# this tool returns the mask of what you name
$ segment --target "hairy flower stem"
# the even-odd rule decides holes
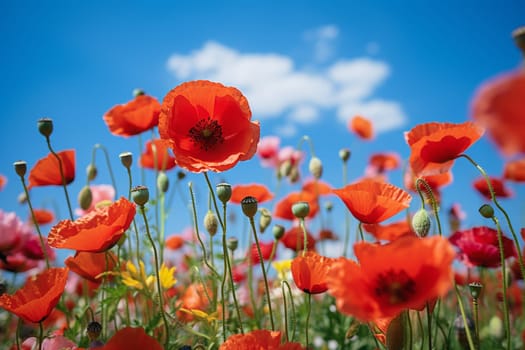
[[[491,196],[491,200],[502,213],[504,215],[505,219],[513,237],[514,242],[516,246],[518,255],[518,261],[520,269],[522,276],[525,276],[525,266],[520,245],[519,240],[512,225],[510,218],[508,214],[500,204],[497,199],[491,182],[489,177],[483,168],[472,159],[472,158],[465,154],[461,154],[461,155],[457,157],[462,157],[468,160],[471,164],[475,166],[482,175],[486,182]]]
[[[307,313],[305,323],[305,333],[306,345],[306,349],[309,349],[309,323],[311,312],[311,294],[309,293],[306,294],[307,308]]]
[[[308,242],[307,237],[307,233],[305,225],[305,221],[304,218],[300,218],[300,226],[302,230],[303,234],[303,250],[302,254],[303,256],[306,255]]]
[[[22,318],[19,318],[17,324],[15,339],[16,347],[17,350],[21,350],[20,343],[20,331],[23,324],[23,322]]]
[[[343,251],[342,256],[346,258],[348,250],[350,235],[350,213],[347,211],[345,211],[344,216],[344,224],[345,222],[344,228],[345,226],[344,232],[345,232],[344,236]],[[348,176],[347,161],[343,161],[343,168],[342,172],[343,172],[342,178],[343,186],[347,185],[348,180]]]
[[[456,297],[464,325],[465,325],[465,330],[467,338],[467,341],[469,345],[469,350],[476,350],[472,335],[470,331],[470,327],[468,326],[468,322],[466,314],[463,303],[461,294],[456,283],[454,281],[454,285],[456,296]]]
[[[509,308],[507,290],[508,277],[506,272],[505,257],[504,251],[503,240],[501,229],[498,219],[493,215],[492,219],[497,229],[497,235],[500,255],[501,265],[502,279],[502,283],[504,314],[504,321],[507,340],[507,349],[511,349],[511,342],[510,323]]]
[[[36,219],[36,216],[34,212],[30,197],[29,192],[26,185],[25,180],[23,176],[20,176],[20,177],[26,198],[31,214],[33,222],[38,234],[42,250],[45,260],[46,264],[46,268],[49,269],[50,268],[50,264],[48,254],[43,236],[41,232],[40,227]]]
[[[103,151],[111,180],[112,184],[112,188],[113,187],[115,191],[115,195],[118,199],[116,183],[111,165],[111,164],[107,150],[103,145],[99,144],[95,144],[93,148],[92,155],[92,160],[91,164],[95,164],[96,149],[100,149]]]
[[[41,320],[39,323],[38,346],[38,349],[41,350],[43,349],[43,345],[44,335],[43,324]]]
[[[479,330],[479,315],[478,298],[473,296],[472,305],[474,319],[475,331],[475,340],[476,346],[478,349],[480,345]]]
[[[290,339],[293,340],[295,336],[295,305],[293,299],[293,295],[291,291],[291,287],[290,286],[286,280],[283,280],[281,285],[283,294],[283,298],[285,317],[285,327],[286,341],[290,341]],[[286,294],[284,288],[286,286],[290,299],[290,303],[292,310],[291,314],[293,319],[294,319],[292,332],[292,336],[290,337],[289,338],[288,331],[288,324],[287,309]]]
[[[439,206],[437,201],[429,184],[422,178],[417,178],[415,185],[417,191],[420,196],[422,202],[422,206],[424,209],[425,200],[421,186],[423,186],[426,194],[430,200],[430,202],[438,228],[438,234],[442,237],[442,230],[441,223],[439,217]]]
[[[153,252],[154,256],[156,279],[157,286],[158,292],[158,299],[160,312],[164,323],[165,333],[165,349],[168,349],[170,335],[169,334],[169,327],[167,319],[165,313],[164,309],[163,292],[161,284],[160,274],[159,269],[159,258],[156,246],[152,237],[150,231],[144,205],[140,205],[140,210],[145,223],[146,233],[152,247]]]
[[[252,216],[249,219],[252,230],[256,245],[259,259],[263,275],[267,300],[268,305],[272,331],[275,331],[275,328],[273,316],[272,307],[269,289],[268,281],[264,264],[264,260],[262,254],[258,239],[254,220]]]
[[[71,220],[75,220],[74,219],[72,208],[67,189],[66,179],[65,179],[62,161],[60,157],[58,155],[53,149],[51,145],[50,138],[49,136],[46,136],[46,140],[48,147],[48,148],[53,155],[57,160],[59,165],[59,169],[62,181],[62,185],[64,190],[66,199]]]

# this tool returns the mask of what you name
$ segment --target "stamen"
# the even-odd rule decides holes
[[[413,294],[415,294],[415,281],[404,271],[398,271],[390,270],[377,276],[377,283],[375,288],[375,292],[378,297],[386,299],[389,304],[396,304],[408,301]]]
[[[196,125],[189,130],[189,136],[195,144],[199,146],[201,150],[207,151],[212,148],[216,145],[224,142],[224,139],[222,135],[222,127],[216,120],[212,120],[209,116],[207,119],[202,119],[198,121]]]

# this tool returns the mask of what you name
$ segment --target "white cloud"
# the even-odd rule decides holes
[[[277,127],[275,131],[276,131],[277,134],[283,137],[292,137],[297,135],[297,128],[294,124],[288,123],[287,124],[281,125]]]
[[[331,58],[335,52],[335,41],[339,34],[339,29],[334,25],[326,25],[315,29],[307,31],[305,34],[305,39],[308,41],[313,42],[314,48],[314,56],[317,62],[324,62]]]
[[[282,136],[296,134],[296,124],[310,124],[318,121],[322,112],[326,112],[331,109],[335,111],[340,121],[345,122],[355,114],[360,114],[373,120],[376,132],[381,132],[402,126],[406,118],[400,104],[394,101],[375,99],[373,93],[385,80],[390,75],[390,68],[386,62],[364,57],[340,60],[327,67],[307,70],[297,68],[290,57],[274,53],[242,53],[216,42],[206,42],[203,47],[186,55],[174,54],[168,59],[167,68],[178,80],[205,79],[216,81],[239,88],[247,97],[253,112],[254,119],[272,118],[286,115],[287,119],[280,131]],[[323,29],[325,37],[337,37],[337,28],[328,28]]]

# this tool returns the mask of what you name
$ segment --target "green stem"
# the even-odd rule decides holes
[[[350,213],[346,210],[344,214],[345,223],[344,228],[345,226],[345,231],[343,248],[343,252],[342,256],[346,258],[348,250],[350,235]],[[343,186],[346,186],[348,179],[347,161],[343,161]]]
[[[292,293],[291,288],[288,282],[284,280],[282,282],[282,286],[286,286],[290,299],[290,304],[292,308],[292,312],[291,313],[293,320],[292,336],[289,339],[293,340],[295,338],[296,326],[296,321],[295,317],[296,313],[295,310],[295,306]],[[288,332],[287,328],[286,327],[286,332]],[[283,294],[284,296],[284,291]]]
[[[71,220],[74,220],[73,212],[68,193],[67,188],[66,180],[64,174],[63,166],[62,161],[59,155],[52,148],[49,136],[46,136],[46,140],[48,147],[50,151],[54,156],[57,160],[59,164],[59,169],[62,181],[62,185],[64,190],[66,199]]]
[[[18,318],[17,326],[16,330],[15,341],[17,350],[21,350],[20,343],[20,330],[22,326],[23,323],[21,318]]]
[[[163,320],[166,334],[165,345],[165,349],[168,349],[170,335],[169,337],[169,327],[167,319],[165,313],[164,309],[163,292],[160,279],[159,263],[159,258],[156,246],[152,237],[150,231],[144,205],[141,205],[140,208],[145,224],[146,233],[152,247],[153,252],[154,256],[154,261],[156,276],[156,280],[157,284],[159,304],[161,316]]]
[[[429,303],[427,301],[426,306],[427,320],[428,340],[428,349],[431,350],[432,350],[432,312],[431,312]]]
[[[478,304],[478,298],[473,298],[472,302],[473,304],[473,312],[475,328],[475,338],[476,348],[479,349],[480,342],[479,335],[479,323]]]
[[[306,345],[306,349],[310,348],[309,347],[309,323],[311,312],[311,294],[309,293],[308,292],[306,296],[307,302],[307,312],[305,324],[305,331]]]
[[[117,190],[116,183],[112,169],[110,159],[107,150],[103,145],[99,144],[95,144],[92,153],[92,164],[95,164],[95,153],[97,149],[101,149],[103,151],[110,176],[113,188],[114,188],[115,192],[115,196],[118,198],[117,194]]]
[[[456,295],[456,297],[462,318],[466,333],[467,339],[469,345],[469,349],[472,350],[476,350],[470,330],[469,324],[467,318],[462,300],[462,297],[458,288],[457,284],[454,282],[454,286]]]
[[[303,256],[306,255],[308,242],[307,237],[307,233],[305,225],[305,221],[304,218],[300,218],[300,226],[303,232]]]
[[[264,262],[259,243],[255,226],[255,223],[253,217],[249,218],[256,246],[261,267],[264,281],[267,300],[268,305],[272,331],[275,331],[275,327],[273,317],[272,307],[267,277]]]
[[[43,325],[42,321],[40,322],[39,323],[39,328],[38,345],[38,349],[41,350],[42,350],[43,342],[44,338],[44,334]]]
[[[416,189],[420,196],[422,203],[422,208],[424,208],[425,200],[421,189],[421,185],[425,186],[425,191],[430,200],[432,209],[435,217],[438,228],[438,234],[442,237],[442,230],[441,223],[439,217],[439,206],[437,201],[429,184],[422,178],[418,178],[416,181]]]

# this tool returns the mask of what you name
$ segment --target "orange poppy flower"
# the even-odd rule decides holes
[[[177,250],[183,247],[185,240],[184,242],[184,238],[179,235],[173,235],[169,237],[168,237],[165,244],[166,246],[166,248],[173,250]]]
[[[336,259],[325,257],[318,254],[315,252],[311,251],[303,255],[301,254],[293,259],[291,265],[291,270],[294,281],[297,287],[304,292],[310,294],[318,294],[323,293],[328,290],[327,279],[327,275],[332,264]]]
[[[48,242],[51,247],[91,252],[103,252],[113,247],[129,227],[136,213],[136,208],[134,204],[122,197],[111,205],[97,208],[84,216],[74,221],[68,220],[61,221],[52,228],[48,236]]]
[[[166,95],[162,104],[159,119],[159,132],[162,139],[168,140],[173,150],[178,166],[193,172],[214,171],[219,172],[227,170],[236,165],[239,161],[248,160],[255,154],[260,135],[259,122],[251,122],[251,111],[247,100],[238,89],[213,82],[202,80],[183,83],[172,90]]]
[[[45,225],[50,223],[54,221],[55,218],[53,212],[49,210],[43,209],[33,209],[34,217],[35,215],[36,223],[39,225]],[[32,215],[28,221],[33,222],[33,220]]]
[[[513,196],[513,191],[505,186],[504,180],[494,177],[490,177],[489,179],[493,189],[494,193],[497,198],[507,198]],[[491,200],[491,194],[487,182],[484,177],[478,177],[473,183],[474,188],[484,197],[489,200]]]
[[[298,226],[296,226],[286,231],[280,241],[282,242],[285,247],[294,251],[302,251],[304,246],[304,234],[302,228]],[[314,250],[316,241],[314,237],[307,231],[307,250]]]
[[[124,327],[115,333],[112,337],[104,346],[99,349],[104,350],[120,350],[124,349],[129,350],[141,350],[145,349],[152,350],[162,350],[162,347],[156,339],[148,335],[142,327],[132,328],[134,327]]]
[[[415,232],[413,230],[410,224],[405,220],[400,221],[384,225],[378,224],[363,224],[362,227],[363,229],[374,236],[378,240],[383,240],[392,241],[402,236],[409,235],[415,236]]]
[[[176,166],[175,159],[170,153],[169,147],[166,143],[159,139],[155,139],[153,140],[148,140],[146,144],[144,152],[140,155],[140,165],[144,168],[155,170],[170,170]]]
[[[319,241],[332,240],[337,240],[340,238],[330,229],[328,229],[324,228],[326,229],[321,229],[319,233]]]
[[[124,104],[113,106],[103,117],[103,118],[111,133],[114,135],[126,137],[137,135],[152,128],[157,125],[160,111],[160,104],[157,99],[147,95],[138,95],[132,100]]]
[[[1,174],[0,175],[0,191],[3,190],[3,189],[7,183],[7,177]]]
[[[416,176],[423,175],[428,175],[446,172],[452,167],[454,160],[482,136],[484,131],[482,128],[471,122],[467,122],[459,124],[432,122],[418,125],[405,134],[405,139],[411,150],[409,161],[412,171]]]
[[[314,195],[314,196],[329,195],[333,193],[332,191],[333,189],[329,184],[320,180],[316,180],[312,179],[311,180],[305,181],[303,185],[302,186],[302,191],[304,192],[308,192]]]
[[[348,125],[349,130],[355,134],[362,139],[369,140],[373,138],[373,127],[372,122],[368,119],[358,115],[353,117],[350,121]]]
[[[402,210],[408,208],[412,198],[410,194],[393,185],[366,179],[333,191],[345,204],[350,211],[360,222],[364,223],[373,224],[381,222],[393,216]]]
[[[428,302],[447,293],[452,284],[453,272],[452,263],[456,254],[450,243],[445,238],[438,236],[419,238],[411,236],[403,236],[388,244],[381,245],[364,242],[357,243],[354,247],[354,252],[360,264],[345,258],[341,258],[334,262],[328,274],[329,293],[335,297],[337,306],[340,311],[346,314],[352,315],[363,321],[373,321],[379,318],[392,317],[409,308],[414,309],[420,309]]]
[[[106,252],[99,253],[83,252],[77,252],[74,257],[69,257],[65,260],[65,264],[72,271],[84,278],[95,283],[100,283],[102,279],[99,275],[107,271],[112,271],[115,267],[115,263],[117,260],[116,256],[111,251],[106,259]]]
[[[504,179],[511,181],[518,182],[525,182],[525,158],[519,160],[507,162],[504,167],[504,176],[503,174]]]
[[[389,152],[391,153],[376,153],[372,155],[369,160],[369,165],[375,169],[380,174],[386,171],[394,170],[400,167],[400,156],[396,153]]]
[[[277,331],[261,330],[255,330],[244,334],[235,334],[229,337],[219,348],[219,350],[263,350],[305,350],[300,343],[292,342],[286,342],[281,345],[281,332]]]
[[[473,99],[471,109],[471,117],[486,128],[489,136],[504,154],[509,155],[525,153],[525,129],[523,122],[523,101],[525,101],[525,72],[522,68],[515,71],[498,76],[483,84],[476,93]]]
[[[232,187],[232,195],[230,201],[234,203],[240,204],[243,199],[248,196],[252,196],[256,199],[258,203],[263,203],[272,200],[274,196],[265,185],[259,184],[251,184],[249,185],[236,185]]]
[[[31,170],[28,178],[29,182],[28,188],[40,186],[59,185],[63,184],[58,160],[56,158],[51,152],[46,157],[39,160]],[[63,172],[66,184],[70,184],[75,178],[75,150],[66,150],[57,153],[57,154],[61,160]]]
[[[186,287],[183,292],[182,296],[178,299],[176,305],[178,309],[183,308],[189,310],[195,310],[206,311],[209,305],[209,301],[207,298],[206,294],[212,298],[213,298],[213,292],[208,286],[206,291],[201,283],[193,283]],[[178,310],[176,314],[178,319],[184,322],[191,322],[194,318],[192,313],[183,312]]]
[[[19,289],[14,295],[2,294],[0,297],[0,307],[18,316],[27,322],[34,323],[38,323],[44,320],[51,312],[57,304],[64,290],[68,274],[68,268],[50,268],[39,274],[28,279],[22,288]]]
[[[319,205],[317,200],[317,196],[309,192],[304,191],[300,192],[292,192],[282,199],[275,205],[274,214],[275,217],[288,220],[293,220],[297,219],[294,215],[292,211],[292,207],[294,203],[301,202],[307,202],[309,206],[309,211],[308,218],[313,218],[319,211]]]

